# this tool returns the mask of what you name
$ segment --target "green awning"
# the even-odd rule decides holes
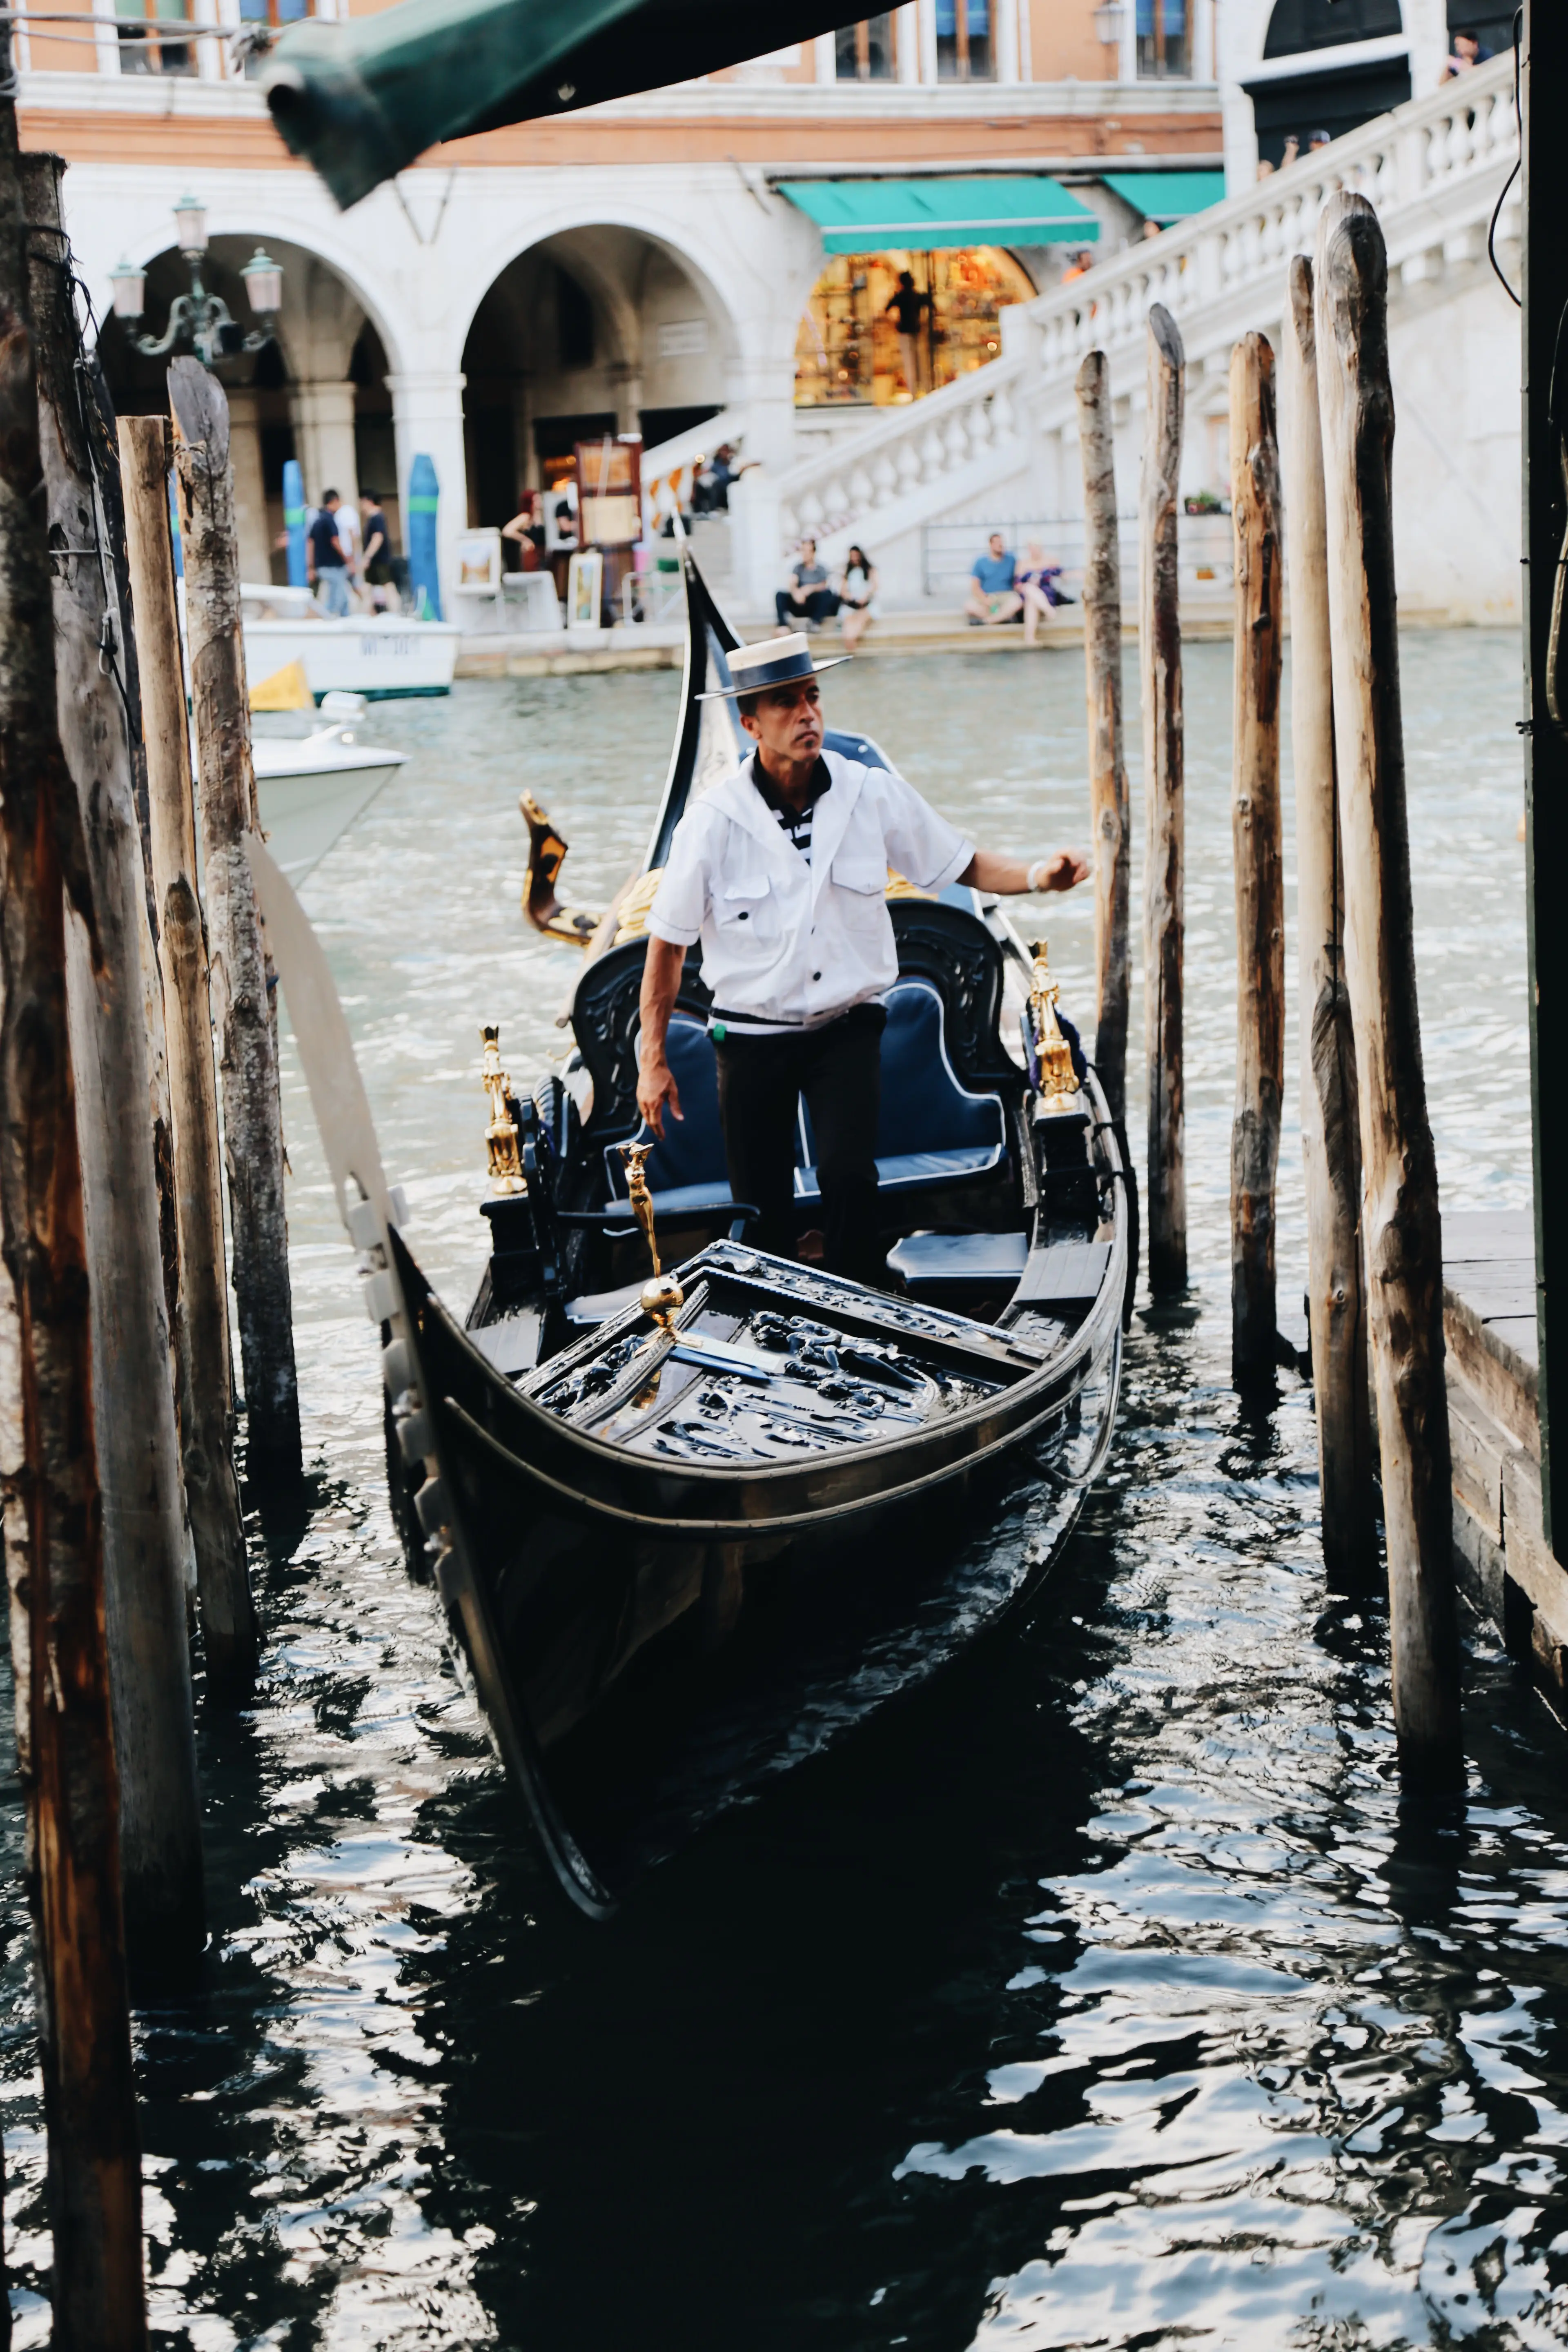
[[[821,227],[825,249],[831,254],[863,253],[890,248],[921,251],[992,245],[1026,247],[1058,242],[1093,243],[1100,234],[1096,217],[1084,204],[1053,180],[1041,176],[899,180],[794,181],[779,183],[780,192]]]
[[[331,23],[313,18],[287,31],[263,72],[262,86],[276,124],[289,149],[312,163],[344,209],[438,142],[582,108],[702,75],[753,57],[761,41],[780,47],[834,31],[843,19],[841,0],[776,0],[762,19],[725,0],[401,0],[401,4]]]
[[[1151,171],[1102,173],[1104,184],[1146,217],[1166,226],[1222,201],[1226,192],[1224,171]]]

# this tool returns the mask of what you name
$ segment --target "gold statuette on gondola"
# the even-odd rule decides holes
[[[509,1112],[510,1079],[502,1066],[499,1048],[499,1024],[484,1024],[480,1030],[484,1049],[481,1077],[489,1101],[490,1117],[486,1131],[489,1173],[493,1192],[502,1196],[527,1192],[527,1185],[520,1159],[518,1126]]]
[[[1034,943],[1030,996],[1031,1021],[1038,1066],[1041,1106],[1047,1112],[1071,1108],[1081,1087],[1073,1066],[1071,1048],[1061,1029],[1057,1013],[1059,988],[1049,974],[1047,943],[1043,940]]]
[[[626,1143],[617,1147],[627,1174],[629,1204],[647,1243],[654,1273],[642,1287],[639,1303],[649,1318],[667,1330],[673,1328],[673,1314],[684,1302],[684,1290],[675,1276],[662,1273],[656,1236],[654,1207],[646,1175],[646,1164],[652,1142]]]

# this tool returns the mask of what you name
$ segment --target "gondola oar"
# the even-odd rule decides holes
[[[505,1766],[522,1791],[552,1864],[574,1897],[593,1916],[606,1916],[614,1903],[560,1820],[542,1778],[531,1728],[512,1703],[488,1607],[447,1498],[449,1490],[437,1451],[433,1423],[416,1385],[408,1316],[389,1235],[407,1219],[402,1191],[388,1187],[369,1104],[343,1009],[320,940],[291,887],[256,833],[245,837],[252,875],[342,1215],[351,1239],[370,1262],[364,1295],[369,1317],[391,1333],[383,1353],[383,1371],[404,1461],[423,1465],[426,1478],[416,1498],[443,1602],[454,1621]]]

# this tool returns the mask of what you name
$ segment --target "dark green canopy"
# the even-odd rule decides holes
[[[727,0],[401,0],[401,5],[344,22],[309,21],[286,35],[263,78],[268,102],[287,145],[315,166],[341,206],[346,209],[435,143],[670,84],[838,27],[847,0],[784,0],[760,17]]]

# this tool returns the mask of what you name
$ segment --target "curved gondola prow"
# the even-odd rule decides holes
[[[710,774],[713,782],[738,764],[748,748],[731,702],[704,703],[700,698],[710,686],[728,687],[731,682],[727,656],[743,642],[722,612],[702,575],[678,515],[674,520],[686,591],[687,629],[680,718],[666,782],[644,863],[646,873],[664,867],[673,835],[692,796],[693,782]]]

